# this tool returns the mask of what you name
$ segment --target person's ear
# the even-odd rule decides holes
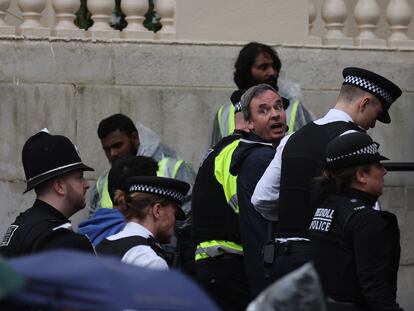
[[[138,149],[140,143],[139,136],[138,132],[136,131],[135,131],[131,134],[130,138],[132,143],[134,147],[134,149]]]
[[[152,207],[152,213],[154,217],[154,218],[159,219],[161,218],[163,211],[162,211],[163,209],[160,203],[155,203]]]
[[[63,196],[66,192],[66,186],[65,181],[60,178],[58,178],[53,181],[52,186],[55,192],[58,194]]]
[[[247,127],[249,131],[253,132],[254,130],[254,122],[250,121],[252,120],[247,120],[249,121],[246,121]]]
[[[365,96],[362,98],[361,98],[358,104],[358,107],[361,112],[364,112],[366,109],[368,104],[370,103],[371,99],[369,97]]]
[[[367,176],[366,171],[365,173],[362,169],[358,169],[355,173],[355,180],[359,183],[365,185],[367,182]]]

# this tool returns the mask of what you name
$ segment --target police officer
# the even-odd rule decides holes
[[[373,208],[378,198],[382,193],[386,171],[380,161],[388,159],[379,154],[377,145],[367,134],[358,132],[341,135],[333,140],[328,144],[325,154],[325,174],[324,187],[328,191],[322,191],[323,195],[319,198],[314,215],[309,227],[314,262],[324,289],[329,299],[332,310],[402,310],[396,302],[397,280],[400,253],[399,232],[397,220],[394,214],[384,211],[378,211]]]
[[[115,161],[112,166],[108,174],[108,190],[112,202],[114,202],[114,196],[117,190],[122,188],[124,183],[129,177],[138,176],[156,176],[158,165],[154,159],[144,156],[125,156]],[[81,222],[78,226],[78,233],[86,235],[94,246],[100,243],[103,239],[120,231],[125,227],[126,222],[125,218],[115,204],[114,208],[101,208],[97,210],[93,216],[86,220]]]
[[[14,223],[10,225],[0,245],[0,254],[7,257],[28,254],[49,248],[68,248],[93,252],[93,247],[85,236],[74,233],[68,218],[85,207],[85,194],[89,186],[83,175],[83,171],[93,171],[93,169],[83,164],[77,149],[68,138],[58,135],[51,135],[46,129],[27,139],[22,151],[22,160],[27,182],[25,193],[33,189],[36,194],[36,200],[33,206],[17,217]]]
[[[114,202],[118,208],[128,221],[124,229],[116,234],[110,236],[98,244],[96,248],[97,253],[101,255],[115,255],[121,258],[123,262],[143,267],[157,269],[168,269],[163,250],[158,243],[168,243],[173,235],[175,226],[176,219],[181,220],[185,219],[185,214],[181,207],[185,196],[190,188],[189,184],[182,181],[169,178],[150,176],[129,177],[125,183],[124,190],[116,190],[114,197]]]
[[[195,261],[195,275],[198,282],[207,290],[210,295],[223,310],[244,310],[250,300],[250,294],[244,268],[243,251],[240,238],[238,223],[239,209],[236,190],[237,186],[237,177],[229,173],[232,155],[239,143],[241,136],[241,129],[248,129],[240,126],[232,134],[220,140],[213,148],[208,151],[199,168],[193,190],[192,210],[193,224],[193,238],[196,244]],[[242,118],[240,99],[245,90],[236,90],[231,97],[236,116]]]
[[[308,228],[314,212],[310,204],[313,194],[310,185],[313,178],[321,175],[324,152],[328,143],[335,137],[349,131],[362,131],[375,127],[377,120],[384,123],[390,123],[391,119],[388,111],[393,103],[401,96],[402,92],[400,88],[391,81],[381,75],[362,68],[348,67],[343,70],[343,83],[335,107],[329,110],[325,116],[308,124],[296,132],[284,138],[279,145],[274,158],[257,184],[252,198],[252,202],[257,210],[267,219],[278,220],[276,231],[278,253],[272,268],[272,278],[277,279],[299,267],[310,259],[311,249],[308,237]]]

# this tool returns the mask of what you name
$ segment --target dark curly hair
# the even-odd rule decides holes
[[[270,55],[273,60],[275,68],[279,73],[282,66],[281,62],[276,52],[271,47],[264,44],[259,43],[255,42],[251,42],[244,46],[240,52],[238,57],[235,63],[234,80],[239,89],[246,89],[256,84],[251,74],[251,68],[255,61],[257,56],[262,53],[266,53]]]

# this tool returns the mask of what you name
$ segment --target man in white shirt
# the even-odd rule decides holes
[[[276,154],[257,185],[251,200],[256,210],[266,219],[277,221],[276,238],[278,242],[276,246],[276,260],[274,266],[272,278],[276,279],[298,267],[310,259],[310,248],[308,236],[308,226],[313,215],[312,202],[311,179],[322,174],[322,160],[325,149],[330,140],[348,131],[362,131],[374,127],[377,120],[386,124],[391,122],[388,110],[393,102],[402,94],[400,88],[387,79],[375,73],[361,68],[350,67],[343,70],[344,81],[336,105],[322,118],[310,123],[295,133],[284,138],[278,146]]]

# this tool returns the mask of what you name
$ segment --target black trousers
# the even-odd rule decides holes
[[[226,254],[214,258],[210,258],[199,260],[196,263],[195,271],[196,279],[199,283],[207,292],[220,308],[225,311],[229,310],[245,310],[251,299],[243,261],[243,256]]]
[[[270,282],[276,281],[285,275],[297,269],[307,262],[311,261],[312,257],[311,247],[311,243],[306,241],[289,241],[285,243],[276,243],[276,257],[274,262],[270,270]]]

